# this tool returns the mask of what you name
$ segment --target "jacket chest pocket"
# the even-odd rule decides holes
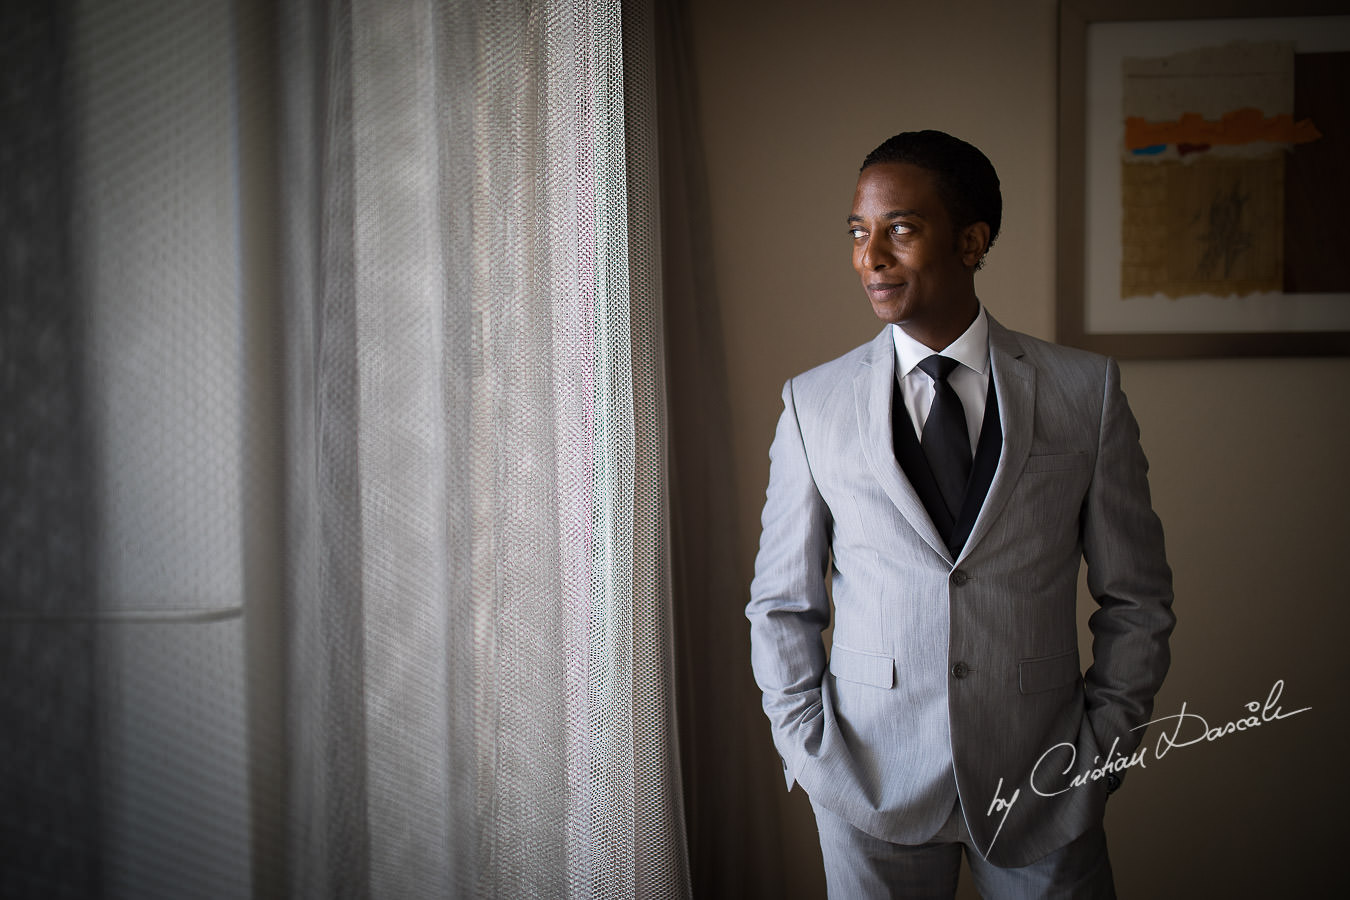
[[[1016,486],[1014,496],[1007,509],[1024,524],[1044,529],[1046,534],[1059,531],[1066,538],[1070,531],[1076,531],[1078,514],[1092,478],[1091,457],[1085,452],[1061,454],[1029,455]]]

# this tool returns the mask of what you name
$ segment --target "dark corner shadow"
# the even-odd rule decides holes
[[[678,0],[656,3],[656,43],[668,435],[678,723],[691,874],[695,897],[782,897],[782,849],[775,812],[783,786],[780,763],[773,751],[750,666],[748,624],[742,611],[748,598],[749,566],[737,555],[740,515],[731,444],[731,416],[720,305],[715,282],[709,196],[686,9]]]

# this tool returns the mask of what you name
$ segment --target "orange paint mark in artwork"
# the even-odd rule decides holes
[[[1185,112],[1178,121],[1151,122],[1139,117],[1126,117],[1125,140],[1126,148],[1131,150],[1164,144],[1181,144],[1240,145],[1259,141],[1296,144],[1310,142],[1322,136],[1310,118],[1295,122],[1288,113],[1266,118],[1259,109],[1245,108],[1225,113],[1219,122],[1207,121],[1197,114]]]

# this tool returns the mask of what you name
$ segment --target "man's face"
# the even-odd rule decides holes
[[[885,322],[901,326],[911,336],[938,351],[961,334],[973,319],[978,306],[973,287],[973,271],[987,240],[988,227],[980,222],[956,233],[931,173],[909,163],[883,163],[870,166],[860,174],[848,223],[853,244],[852,259],[876,315]]]

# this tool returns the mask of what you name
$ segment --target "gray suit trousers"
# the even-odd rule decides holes
[[[1047,897],[1068,900],[1113,900],[1116,896],[1103,827],[1099,825],[1044,858],[1022,867],[1000,867],[986,861],[974,845],[958,803],[945,825],[932,840],[920,845],[895,844],[865,833],[824,808],[813,804],[823,851],[829,900],[880,900],[887,897],[908,900],[951,900],[955,895],[964,850],[975,885],[984,900],[1042,900]]]

